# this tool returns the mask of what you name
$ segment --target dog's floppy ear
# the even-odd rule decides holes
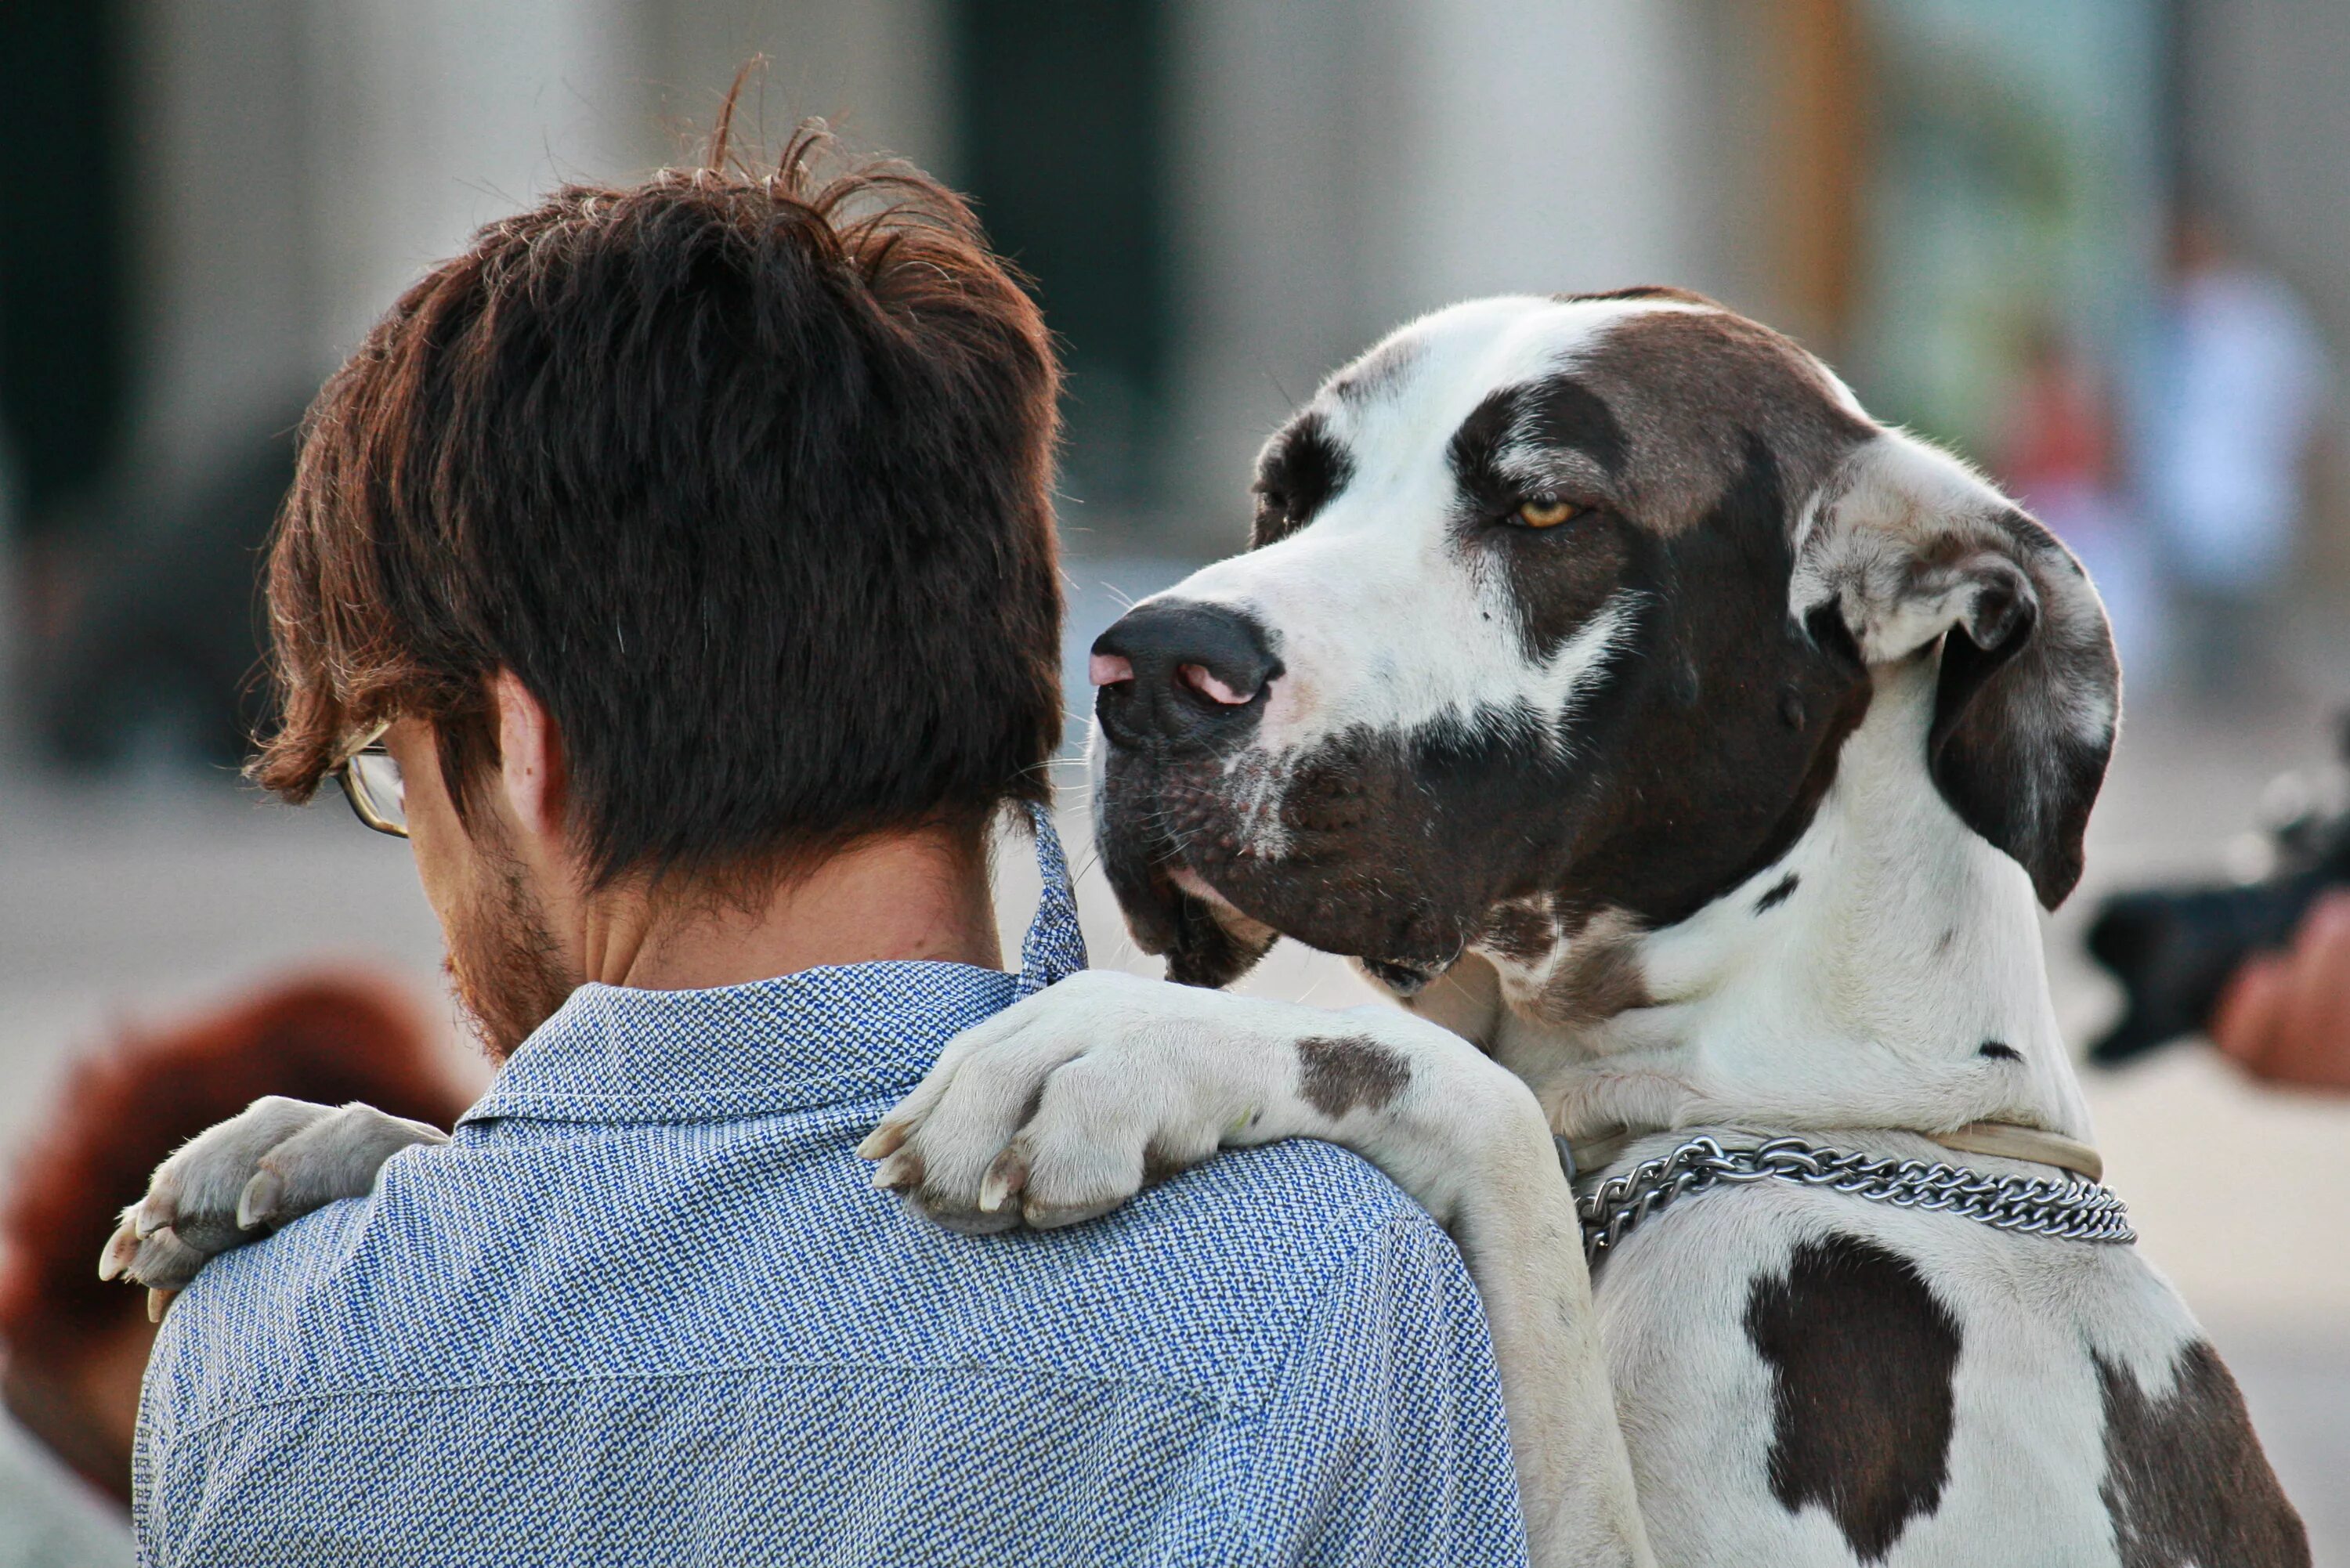
[[[1856,448],[1824,489],[1798,534],[1790,608],[1801,625],[1832,612],[1871,667],[1940,648],[1939,685],[1928,746],[1929,773],[1945,800],[1965,824],[2024,867],[2043,906],[2055,908],[2081,876],[2085,827],[2113,747],[2118,711],[2119,671],[2105,608],[2079,563],[2060,542],[1957,459],[1901,433],[1884,431]]]

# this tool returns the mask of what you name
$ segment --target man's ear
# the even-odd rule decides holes
[[[497,711],[500,753],[501,788],[517,823],[536,838],[560,842],[565,832],[566,767],[560,733],[546,706],[508,670],[500,669],[492,680],[492,697]]]
[[[1932,781],[1960,819],[2025,868],[2043,906],[2056,908],[2080,879],[2085,825],[2110,757],[2119,713],[2119,671],[2105,608],[2079,563],[2053,535],[1959,461],[1908,436],[1887,431],[1857,448],[1826,486],[1798,534],[1790,608],[1798,624],[1833,609],[1871,667],[1940,649],[1939,684],[1926,760]]]

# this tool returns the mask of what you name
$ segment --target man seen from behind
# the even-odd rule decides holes
[[[453,1131],[392,1158],[371,1189],[215,1259],[172,1305],[147,1378],[136,1449],[137,1531],[148,1563],[1503,1563],[1525,1552],[1498,1388],[1474,1289],[1442,1232],[1369,1167],[1326,1145],[1295,1142],[1216,1159],[1097,1222],[989,1239],[946,1232],[877,1190],[852,1148],[960,1031],[1084,964],[1065,867],[1044,808],[1060,727],[1058,580],[1050,501],[1057,373],[1044,323],[956,197],[898,164],[812,174],[826,147],[803,137],[770,175],[727,163],[722,139],[710,165],[624,189],[575,187],[483,233],[408,291],[318,398],[267,571],[280,722],[256,764],[261,782],[294,801],[338,781],[370,825],[408,837],[460,998],[501,1070]],[[133,1274],[168,1282],[305,1204],[265,1168],[242,1195],[182,1193],[127,1231]],[[1026,807],[1046,888],[1014,973],[1003,970],[986,859],[991,824]],[[248,1114],[296,1137],[330,1113],[280,1101]]]

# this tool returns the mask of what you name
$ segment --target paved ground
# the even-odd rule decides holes
[[[255,803],[224,784],[180,779],[72,793],[37,775],[0,772],[0,1141],[36,1119],[61,1062],[118,1019],[159,1017],[257,978],[305,964],[356,961],[433,986],[438,942],[400,846],[361,830],[337,801],[301,813]],[[2129,1199],[2147,1251],[2201,1312],[2241,1377],[2264,1435],[2320,1542],[2320,1561],[2350,1564],[2350,1490],[2340,1483],[2350,1444],[2350,1107],[2253,1091],[2194,1048],[2179,1047],[2128,1075],[2095,1076],[2089,1085],[2114,1181]],[[2070,953],[2081,911],[2098,887],[2218,869],[2226,839],[2250,823],[2259,785],[2276,769],[2323,755],[2325,742],[2309,711],[2235,717],[2222,726],[2151,709],[2135,716],[2093,831],[2090,888],[2051,928],[2052,965],[2067,1023],[2085,1039],[2112,1003],[2111,994]],[[1144,562],[1076,570],[1071,691],[1082,693],[1081,644],[1128,599],[1180,575],[1179,566]],[[1247,988],[1348,1006],[1368,992],[1341,963],[1284,946]],[[1097,961],[1148,970],[1126,941],[1098,874],[1087,874],[1080,891]],[[1014,863],[1003,877],[1007,929],[1018,930],[1034,898],[1034,875]],[[1086,827],[1072,816],[1065,836],[1078,846]]]

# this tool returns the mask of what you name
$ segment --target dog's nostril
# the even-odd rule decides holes
[[[1136,607],[1102,633],[1092,647],[1088,671],[1097,690],[1097,711],[1107,734],[1117,743],[1205,744],[1211,734],[1227,738],[1254,721],[1269,684],[1283,672],[1270,636],[1250,613],[1235,607],[1176,599],[1159,599]]]
[[[1179,679],[1218,703],[1233,706],[1243,705],[1252,701],[1256,693],[1253,690],[1244,692],[1234,689],[1201,665],[1186,663],[1180,666],[1177,672]]]

